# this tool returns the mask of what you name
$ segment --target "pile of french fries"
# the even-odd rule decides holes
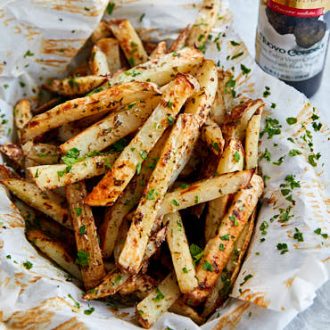
[[[263,180],[258,174],[258,147],[261,115],[264,105],[262,100],[247,100],[232,108],[233,95],[226,88],[227,73],[216,67],[213,61],[207,60],[199,49],[204,45],[217,18],[219,1],[205,1],[195,23],[181,32],[176,40],[170,45],[164,41],[155,44],[143,43],[129,21],[125,19],[101,22],[91,37],[90,59],[62,79],[54,79],[42,87],[43,92],[36,107],[27,99],[20,100],[13,109],[18,143],[1,145],[0,149],[10,167],[0,166],[0,181],[11,192],[14,202],[25,219],[27,238],[46,256],[81,283],[86,291],[83,298],[89,300],[112,296],[116,298],[131,298],[135,301],[137,321],[145,328],[151,327],[163,312],[170,311],[187,316],[199,324],[203,323],[227,298],[238,274],[253,232],[258,203],[263,191]]]

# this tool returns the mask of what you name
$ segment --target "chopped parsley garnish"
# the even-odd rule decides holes
[[[243,282],[240,283],[240,286],[243,286],[247,281],[253,277],[253,275],[251,274],[246,275],[243,279]]]
[[[191,244],[189,249],[193,259],[194,263],[197,264],[199,262],[203,255],[203,249],[199,247],[199,246],[195,244]]]
[[[146,195],[146,199],[149,200],[154,200],[155,198],[155,189],[152,189],[148,191]]]
[[[79,233],[81,236],[86,234],[87,233],[86,228],[86,226],[85,225],[81,225],[79,229]]]
[[[243,64],[241,64],[241,70],[244,75],[248,75],[251,71],[251,69],[247,67]]]
[[[275,109],[277,105],[275,104],[277,103],[271,103],[271,109]]]
[[[265,127],[263,131],[261,132],[261,136],[262,138],[264,134],[267,134],[268,139],[271,139],[273,136],[281,134],[281,129],[282,127],[277,119],[271,118],[266,118]]]
[[[180,186],[180,188],[185,189],[189,187],[189,184],[185,183],[181,183]]]
[[[173,102],[172,101],[168,101],[166,105],[167,107],[171,109],[173,106]]]
[[[277,249],[280,251],[281,255],[286,253],[290,250],[288,250],[288,245],[285,243],[278,243],[277,245]]]
[[[158,289],[160,288],[156,288],[156,296],[153,298],[152,299],[153,301],[158,302],[165,298],[164,294]]]
[[[235,46],[239,46],[240,44],[240,43],[233,40],[229,42],[232,44],[230,45]]]
[[[34,53],[29,50],[27,50],[24,55],[24,58],[32,56],[34,56]]]
[[[267,221],[263,221],[260,226],[259,228],[261,232],[262,235],[266,235],[267,234],[267,230],[269,227],[269,225]]]
[[[25,261],[23,264],[24,267],[28,270],[30,270],[33,266],[33,264],[29,261]]]
[[[219,144],[217,142],[213,142],[212,144],[212,148],[216,151],[219,152],[220,151]]]
[[[194,199],[195,204],[198,204],[199,202],[199,196],[196,195]]]
[[[182,270],[183,273],[187,274],[189,271],[186,267],[183,267]]]
[[[303,234],[304,233],[300,232],[298,228],[295,228],[295,232],[293,236],[293,238],[297,240],[298,242],[302,242],[304,241]]]
[[[267,148],[266,148],[264,152],[261,156],[260,159],[264,159],[268,161],[269,163],[271,160],[271,154]]]
[[[77,264],[81,266],[88,266],[89,262],[89,253],[85,251],[81,250],[78,250],[76,260],[75,259],[76,264]]]
[[[225,247],[223,243],[220,243],[219,245],[219,249],[220,251],[224,251],[225,249]]]
[[[237,219],[235,215],[230,215],[229,218],[229,220],[233,222],[234,226],[238,226],[238,224],[239,224]]]
[[[136,171],[138,175],[141,173],[142,164],[143,163],[139,162],[136,167]]]
[[[174,117],[172,115],[168,115],[167,118],[168,123],[171,127],[174,123]]]
[[[239,162],[241,157],[240,156],[239,152],[237,151],[236,150],[233,156],[235,161],[235,162]]]
[[[316,108],[314,106],[313,111],[313,113],[311,118],[312,120],[312,126],[315,132],[320,131],[321,127],[322,127],[322,123],[321,122],[317,122],[317,121],[319,118],[319,116],[314,112],[316,112]]]
[[[211,263],[206,260],[203,265],[203,268],[204,270],[212,272],[213,271],[213,267]]]
[[[122,152],[127,145],[128,144],[128,140],[124,138],[122,138],[112,145],[111,146],[111,150],[115,152]]]
[[[318,229],[314,230],[314,233],[318,235],[320,235],[325,239],[329,238],[328,237],[328,234],[326,233],[322,233],[322,232],[321,228],[316,228]]]
[[[174,199],[170,202],[175,206],[179,206],[180,205],[178,201],[175,199]]]
[[[72,295],[70,294],[68,294],[68,297],[73,301],[75,308],[79,309],[80,307],[80,303],[74,299]]]
[[[236,82],[233,78],[232,76],[225,84],[224,92],[227,94],[231,93],[234,98],[236,96],[235,85],[236,87]]]
[[[74,210],[77,216],[80,216],[82,213],[82,208],[78,207],[80,208],[75,208]]]
[[[80,150],[76,148],[72,148],[66,153],[67,154],[60,159],[63,161],[64,165],[65,163],[67,166],[71,166],[77,162],[80,154]]]
[[[290,117],[286,118],[286,122],[290,125],[293,125],[297,123],[297,118],[293,117]]]
[[[95,308],[93,307],[89,307],[89,309],[85,310],[84,309],[84,314],[87,315],[91,315],[95,310]]]
[[[273,165],[280,166],[283,162],[285,158],[285,156],[280,157],[276,162],[275,160],[273,163]]]
[[[321,155],[322,154],[318,153],[316,154],[312,154],[308,156],[308,160],[309,164],[313,166],[314,167],[318,166],[317,165],[317,162],[316,161],[320,159]]]
[[[146,159],[148,155],[147,151],[143,150],[142,151],[141,150],[139,154],[140,156],[144,161]]]
[[[109,2],[107,6],[106,11],[108,15],[111,15],[115,7],[115,3],[111,2]]]
[[[222,236],[221,235],[220,239],[225,241],[229,241],[230,237],[229,234],[227,234]]]
[[[142,22],[145,16],[145,13],[141,14],[141,16],[139,18],[139,22]]]
[[[303,154],[298,150],[297,149],[293,149],[289,151],[289,156],[292,157]]]
[[[238,53],[232,56],[231,59],[232,60],[236,59],[243,55],[244,53],[245,52],[241,52],[239,53]]]
[[[263,97],[266,98],[271,95],[270,88],[267,86],[265,86],[265,91],[263,93]]]

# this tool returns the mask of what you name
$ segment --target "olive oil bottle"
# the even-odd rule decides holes
[[[260,0],[259,17],[256,39],[256,60],[259,66],[266,72],[277,77],[302,92],[309,98],[316,93],[320,86],[324,69],[329,39],[330,15],[330,0]]]

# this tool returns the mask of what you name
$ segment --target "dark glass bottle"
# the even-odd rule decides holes
[[[330,15],[327,11],[330,7],[330,0],[261,0],[259,11],[259,19],[256,38],[256,60],[260,67],[266,72],[277,77],[302,92],[309,98],[316,93],[320,86],[324,69],[326,56],[329,40]]]

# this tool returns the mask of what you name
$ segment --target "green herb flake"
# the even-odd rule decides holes
[[[175,121],[173,116],[171,115],[167,115],[167,120],[169,125],[171,126],[174,124],[174,120]]]
[[[236,150],[233,156],[233,157],[235,161],[235,162],[239,162],[241,157],[240,156],[239,152],[237,151]]]
[[[27,50],[24,55],[24,58],[34,56],[34,53],[29,50]]]
[[[141,14],[139,18],[139,22],[142,22],[145,16],[145,13],[144,13],[142,14]]]
[[[262,235],[266,235],[267,234],[267,230],[269,226],[270,225],[266,222],[268,221],[263,221],[260,226],[259,228],[261,232]]]
[[[156,195],[155,189],[152,189],[148,191],[146,195],[146,199],[149,200],[154,200],[155,198],[155,193]]]
[[[247,67],[243,64],[241,64],[241,70],[244,75],[248,75],[251,71],[251,69]]]
[[[79,309],[80,307],[80,303],[79,302],[75,300],[71,294],[68,294],[68,298],[69,298],[73,301],[75,308]]]
[[[269,163],[271,160],[271,154],[267,148],[266,148],[264,152],[261,156],[260,159],[264,159],[268,161]]]
[[[183,267],[182,270],[183,273],[187,274],[189,271],[186,267]]]
[[[298,228],[295,228],[295,232],[293,236],[293,238],[297,240],[298,242],[302,242],[304,241],[303,234],[304,233],[300,232]]]
[[[321,228],[316,228],[318,229],[314,230],[314,233],[321,236],[325,239],[326,239],[328,238],[328,234],[326,233],[322,233],[322,232]]]
[[[95,308],[93,307],[89,307],[89,309],[85,310],[84,309],[84,314],[87,315],[91,315],[95,310]]]
[[[77,264],[84,267],[89,265],[89,253],[83,250],[78,250],[76,260],[75,259],[76,264]]]
[[[229,42],[232,44],[230,45],[235,46],[239,46],[240,44],[240,43],[233,40]]]
[[[302,154],[299,150],[295,149],[293,149],[289,151],[289,155],[290,157],[294,157],[298,155],[301,155]]]
[[[290,117],[286,118],[286,122],[290,125],[293,125],[297,123],[297,118],[293,117]]]
[[[246,275],[243,279],[243,282],[240,283],[240,286],[243,286],[249,279],[253,278],[253,275],[251,274]]]
[[[203,269],[210,272],[213,272],[213,268],[212,264],[208,261],[206,260],[203,265]]]
[[[280,157],[276,162],[275,160],[273,163],[273,165],[280,166],[283,162],[285,158],[285,156]]]
[[[168,101],[166,105],[166,107],[170,108],[170,110],[173,106],[173,102],[172,101]]]
[[[139,156],[140,154],[140,156],[143,160],[147,159],[148,154],[147,151],[144,150],[140,151]]]
[[[29,261],[25,261],[23,264],[24,267],[28,270],[30,270],[33,266],[33,264]]]
[[[115,7],[115,3],[111,2],[109,2],[107,6],[106,11],[108,15],[111,15]]]
[[[82,236],[86,234],[87,233],[86,226],[85,225],[81,225],[79,229],[79,234]]]
[[[180,205],[178,201],[175,199],[174,198],[171,202],[173,205],[178,207]]]
[[[267,86],[265,86],[265,91],[263,93],[263,97],[266,98],[271,95],[270,88]]]
[[[136,171],[138,175],[141,173],[142,164],[143,163],[139,162],[136,167]]]
[[[271,103],[271,109],[275,109],[277,107],[276,103]]]
[[[221,151],[220,150],[219,145],[217,142],[213,142],[212,144],[212,148],[217,152]]]
[[[74,209],[75,213],[78,217],[82,214],[82,208],[79,207]]]
[[[228,234],[221,236],[220,239],[225,241],[229,241],[230,237],[230,235]]]
[[[196,265],[199,262],[203,255],[203,249],[199,247],[199,246],[195,244],[191,244],[189,248],[194,262]]]
[[[160,288],[156,288],[156,296],[153,298],[152,299],[153,301],[158,302],[165,298],[164,294],[158,289]]]
[[[179,187],[183,189],[185,189],[189,187],[189,184],[185,183],[181,183]]]
[[[289,252],[288,247],[289,246],[285,243],[278,243],[277,245],[277,249],[279,250],[281,255],[285,254],[285,253]]]
[[[241,57],[244,53],[245,52],[240,52],[236,54],[231,57],[231,60],[237,59],[237,58]]]
[[[225,249],[225,247],[223,243],[220,243],[219,245],[219,249],[220,251],[224,251]]]
[[[266,118],[265,124],[265,128],[264,129],[261,133],[261,137],[263,137],[263,135],[267,134],[268,139],[274,138],[273,137],[273,136],[282,134],[281,133],[281,129],[282,127],[277,119],[271,118]]]

